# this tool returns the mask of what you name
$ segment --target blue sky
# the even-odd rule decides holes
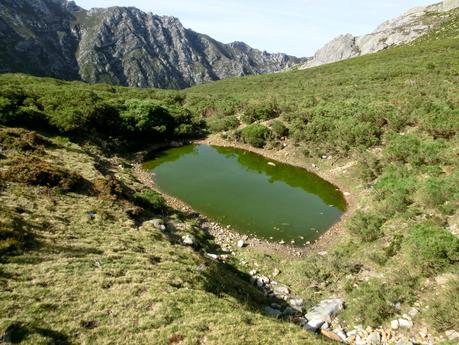
[[[346,1],[340,0],[76,0],[77,4],[84,8],[118,6],[134,6],[148,12],[160,15],[168,15],[178,17],[186,27],[205,34],[225,43],[236,41],[243,41],[255,48],[272,52],[282,52],[298,56],[311,56],[319,48],[331,39],[342,33],[350,33],[357,35],[368,33],[383,21],[397,16],[413,7],[435,3],[435,0],[350,0]]]

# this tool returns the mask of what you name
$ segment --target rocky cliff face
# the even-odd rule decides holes
[[[254,49],[243,43],[238,42],[223,44],[209,37],[184,28],[178,19],[172,17],[158,16],[143,12],[135,8],[115,7],[104,9],[94,9],[87,11],[66,0],[3,0],[0,4],[0,71],[24,72],[42,76],[51,76],[63,79],[81,79],[88,82],[104,82],[119,85],[144,87],[181,88],[208,81],[221,79],[234,76],[277,72],[306,61],[283,54],[271,54]]]
[[[446,15],[448,11],[459,7],[459,0],[447,0],[434,5],[414,8],[403,15],[397,18],[387,21],[382,24],[373,32],[364,36],[356,37],[350,34],[343,35],[336,38],[317,51],[314,57],[301,66],[301,68],[308,68],[343,60],[367,54],[377,52],[392,46],[408,43],[412,41],[426,33]]]

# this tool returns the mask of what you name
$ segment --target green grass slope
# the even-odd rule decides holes
[[[262,307],[268,303],[262,293],[251,285],[249,276],[237,270],[231,263],[225,264],[212,261],[204,256],[204,251],[219,252],[219,248],[197,227],[197,219],[165,208],[161,199],[133,177],[131,164],[116,156],[106,157],[100,149],[89,144],[78,144],[59,136],[43,136],[27,130],[1,127],[0,134],[2,153],[0,165],[0,335],[5,343],[46,344],[263,344],[269,343],[320,344],[321,340],[290,323],[278,321],[263,314]],[[143,221],[158,217],[170,220],[169,231],[163,232],[152,226],[141,226]],[[202,243],[194,248],[182,245],[181,238],[184,234],[192,234]]]
[[[459,172],[458,167],[459,91],[459,10],[449,13],[431,33],[408,45],[400,46],[378,53],[312,69],[269,75],[225,80],[194,87],[185,91],[185,106],[206,118],[210,128],[229,140],[243,142],[270,150],[282,149],[281,143],[294,145],[304,152],[305,161],[320,162],[323,155],[345,162],[357,162],[350,172],[353,178],[359,177],[349,187],[360,191],[359,209],[347,223],[347,235],[342,237],[341,243],[331,256],[331,263],[319,259],[316,266],[302,262],[295,265],[295,281],[302,281],[303,286],[318,285],[323,287],[320,291],[338,292],[347,296],[348,308],[345,315],[349,322],[379,325],[398,314],[398,302],[407,307],[422,300],[430,310],[421,316],[440,331],[459,326],[452,316],[459,308],[458,297],[451,297],[458,288],[459,248],[458,232]],[[439,277],[448,277],[450,288],[439,287],[431,282],[444,281]],[[358,267],[354,273],[348,267]]]

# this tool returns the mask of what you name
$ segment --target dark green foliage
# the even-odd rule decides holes
[[[429,312],[432,320],[433,320],[433,324],[437,331],[442,332],[453,329],[459,329],[459,319],[457,316],[459,313],[459,280],[452,280],[446,288],[446,293],[439,298],[435,298],[432,302],[431,307]]]
[[[422,273],[429,276],[435,272],[440,272],[459,263],[459,239],[446,230],[433,224],[426,223],[413,226],[409,233],[410,253],[413,261],[422,269]]]
[[[11,126],[21,126],[57,130],[64,133],[82,135],[97,134],[104,137],[116,137],[124,139],[126,143],[134,144],[143,139],[143,146],[148,142],[155,142],[167,140],[194,138],[202,135],[204,131],[204,123],[196,118],[186,109],[181,105],[183,98],[176,92],[169,92],[165,91],[158,94],[153,90],[130,89],[118,87],[108,87],[104,85],[89,85],[78,82],[67,82],[12,75],[2,75],[0,79],[0,124]],[[17,88],[17,84],[21,84],[21,88]]]
[[[242,129],[241,133],[241,137],[244,142],[256,147],[260,148],[265,146],[267,139],[271,136],[271,131],[265,126],[258,124],[253,124]]]
[[[271,124],[271,129],[276,138],[279,138],[288,136],[289,132],[288,128],[280,121],[278,120],[274,120]]]
[[[215,133],[220,132],[227,131],[233,129],[235,129],[239,127],[240,123],[236,116],[226,116],[228,117],[218,118],[211,118],[207,120],[207,121],[210,131]]]
[[[383,168],[381,163],[379,159],[372,154],[368,152],[362,152],[359,162],[358,169],[358,173],[360,178],[365,182],[369,183],[375,180],[381,173]]]
[[[141,192],[135,193],[133,197],[135,204],[142,207],[150,210],[156,212],[162,212],[166,209],[166,204],[164,198],[158,193],[152,190],[148,189]]]
[[[361,322],[365,325],[378,326],[395,315],[398,311],[395,307],[397,303],[412,302],[415,297],[413,293],[413,289],[417,284],[417,280],[411,276],[407,272],[395,274],[394,281],[383,282],[375,279],[360,284],[356,289],[352,290],[348,299],[349,301],[344,316],[354,318],[357,322]]]
[[[280,112],[277,102],[276,101],[266,102],[267,103],[257,102],[249,103],[244,110],[241,120],[247,124],[251,124],[257,121],[264,121],[275,118],[279,116]]]
[[[366,212],[358,210],[354,215],[348,223],[348,227],[351,232],[357,235],[364,241],[369,242],[374,241],[384,235],[381,228],[385,221],[384,217],[374,212]]]

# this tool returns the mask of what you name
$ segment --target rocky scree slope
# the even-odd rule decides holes
[[[282,54],[271,54],[254,49],[241,42],[223,44],[209,37],[184,28],[177,18],[155,15],[143,12],[135,8],[115,7],[104,9],[94,9],[87,11],[66,0],[39,0],[35,1],[23,0],[4,0],[0,5],[0,43],[3,48],[0,54],[0,72],[22,72],[42,76],[50,76],[69,80],[80,79],[92,83],[103,82],[118,85],[143,87],[182,88],[203,82],[235,76],[279,72],[296,64],[305,62],[305,60]]]
[[[386,21],[376,28],[376,30],[369,34],[357,37],[350,34],[341,35],[329,42],[322,48],[317,51],[314,57],[301,66],[301,69],[309,68],[352,58],[359,56],[377,52],[392,46],[409,43],[431,30],[441,19],[445,17],[450,10],[459,7],[459,0],[447,0],[440,3],[428,6],[417,7],[394,19]]]

